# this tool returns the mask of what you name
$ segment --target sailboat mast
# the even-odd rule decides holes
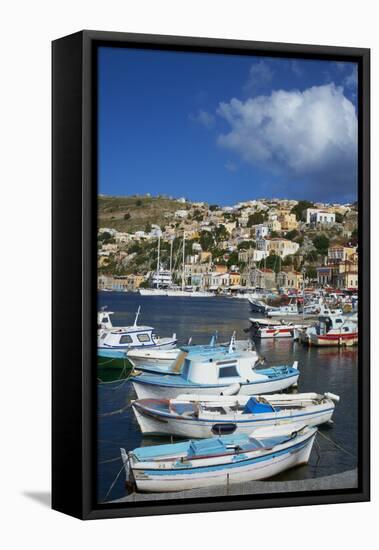
[[[173,248],[173,239],[171,239],[170,248],[170,263],[169,265],[170,275],[172,278],[172,264]]]
[[[160,266],[160,235],[158,235],[158,245],[157,262],[157,288],[159,288],[159,284]]]
[[[184,291],[185,285],[185,233],[183,233],[183,249],[182,268],[182,291]]]

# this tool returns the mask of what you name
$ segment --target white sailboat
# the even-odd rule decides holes
[[[160,258],[160,235],[158,235],[158,242],[157,261],[157,265],[155,277],[155,282],[153,277],[153,284],[156,285],[151,288],[140,288],[139,291],[140,295],[145,296],[166,296],[166,288],[160,288],[161,273]],[[171,276],[170,279],[171,281]]]

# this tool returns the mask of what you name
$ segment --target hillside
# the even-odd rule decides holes
[[[133,232],[139,230],[144,230],[147,224],[167,225],[168,220],[174,220],[174,211],[188,208],[188,204],[172,199],[165,197],[129,196],[118,197],[116,196],[98,196],[98,223],[99,227],[107,227],[116,229],[123,232]]]

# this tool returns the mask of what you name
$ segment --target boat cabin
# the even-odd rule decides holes
[[[254,369],[257,363],[257,356],[254,351],[232,352],[226,349],[214,350],[201,350],[188,353],[183,352],[177,359],[178,364],[177,367],[181,370],[183,378],[187,379],[189,382],[197,384],[214,384],[227,385],[249,381],[253,378],[255,379],[260,376]]]
[[[101,335],[99,345],[106,348],[123,348],[136,347],[155,346],[153,331],[153,327],[147,326],[131,326],[129,327],[124,327],[107,332],[105,332]]]
[[[347,333],[351,332],[351,323],[346,321],[342,316],[338,315],[323,315],[319,317],[318,322],[316,326],[316,330],[317,334],[321,335],[331,333],[329,332]]]
[[[103,310],[97,313],[97,321],[98,329],[108,329],[108,330],[113,328],[113,325],[110,316],[113,315],[113,312]]]

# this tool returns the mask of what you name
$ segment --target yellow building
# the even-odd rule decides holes
[[[241,277],[240,273],[236,272],[231,272],[229,273],[230,277],[230,286],[239,286],[241,283]]]
[[[328,264],[331,264],[343,262],[351,258],[352,255],[356,254],[356,247],[345,247],[341,245],[336,245],[328,248]]]
[[[287,274],[288,288],[292,288],[294,289],[301,290],[303,286],[303,275],[301,272],[295,271],[288,271]]]
[[[210,263],[212,259],[212,255],[211,252],[207,251],[202,251],[199,256],[200,258],[200,263]]]
[[[127,286],[128,290],[137,290],[145,279],[143,275],[136,274],[132,274],[127,277]]]
[[[216,272],[218,274],[223,274],[227,272],[227,266],[223,264],[215,264],[213,270],[214,268],[214,272]]]
[[[296,253],[299,248],[299,244],[283,238],[272,238],[267,240],[267,244],[269,252],[274,252],[278,256],[283,258],[288,255],[292,255]]]
[[[282,228],[281,224],[278,219],[271,219],[273,220],[270,220],[266,223],[271,233],[272,231],[279,232],[283,229]]]
[[[296,229],[297,230],[299,226],[299,222],[296,220],[296,216],[295,214],[287,213],[281,213],[278,217],[278,221],[280,222],[282,231],[291,231]]]

